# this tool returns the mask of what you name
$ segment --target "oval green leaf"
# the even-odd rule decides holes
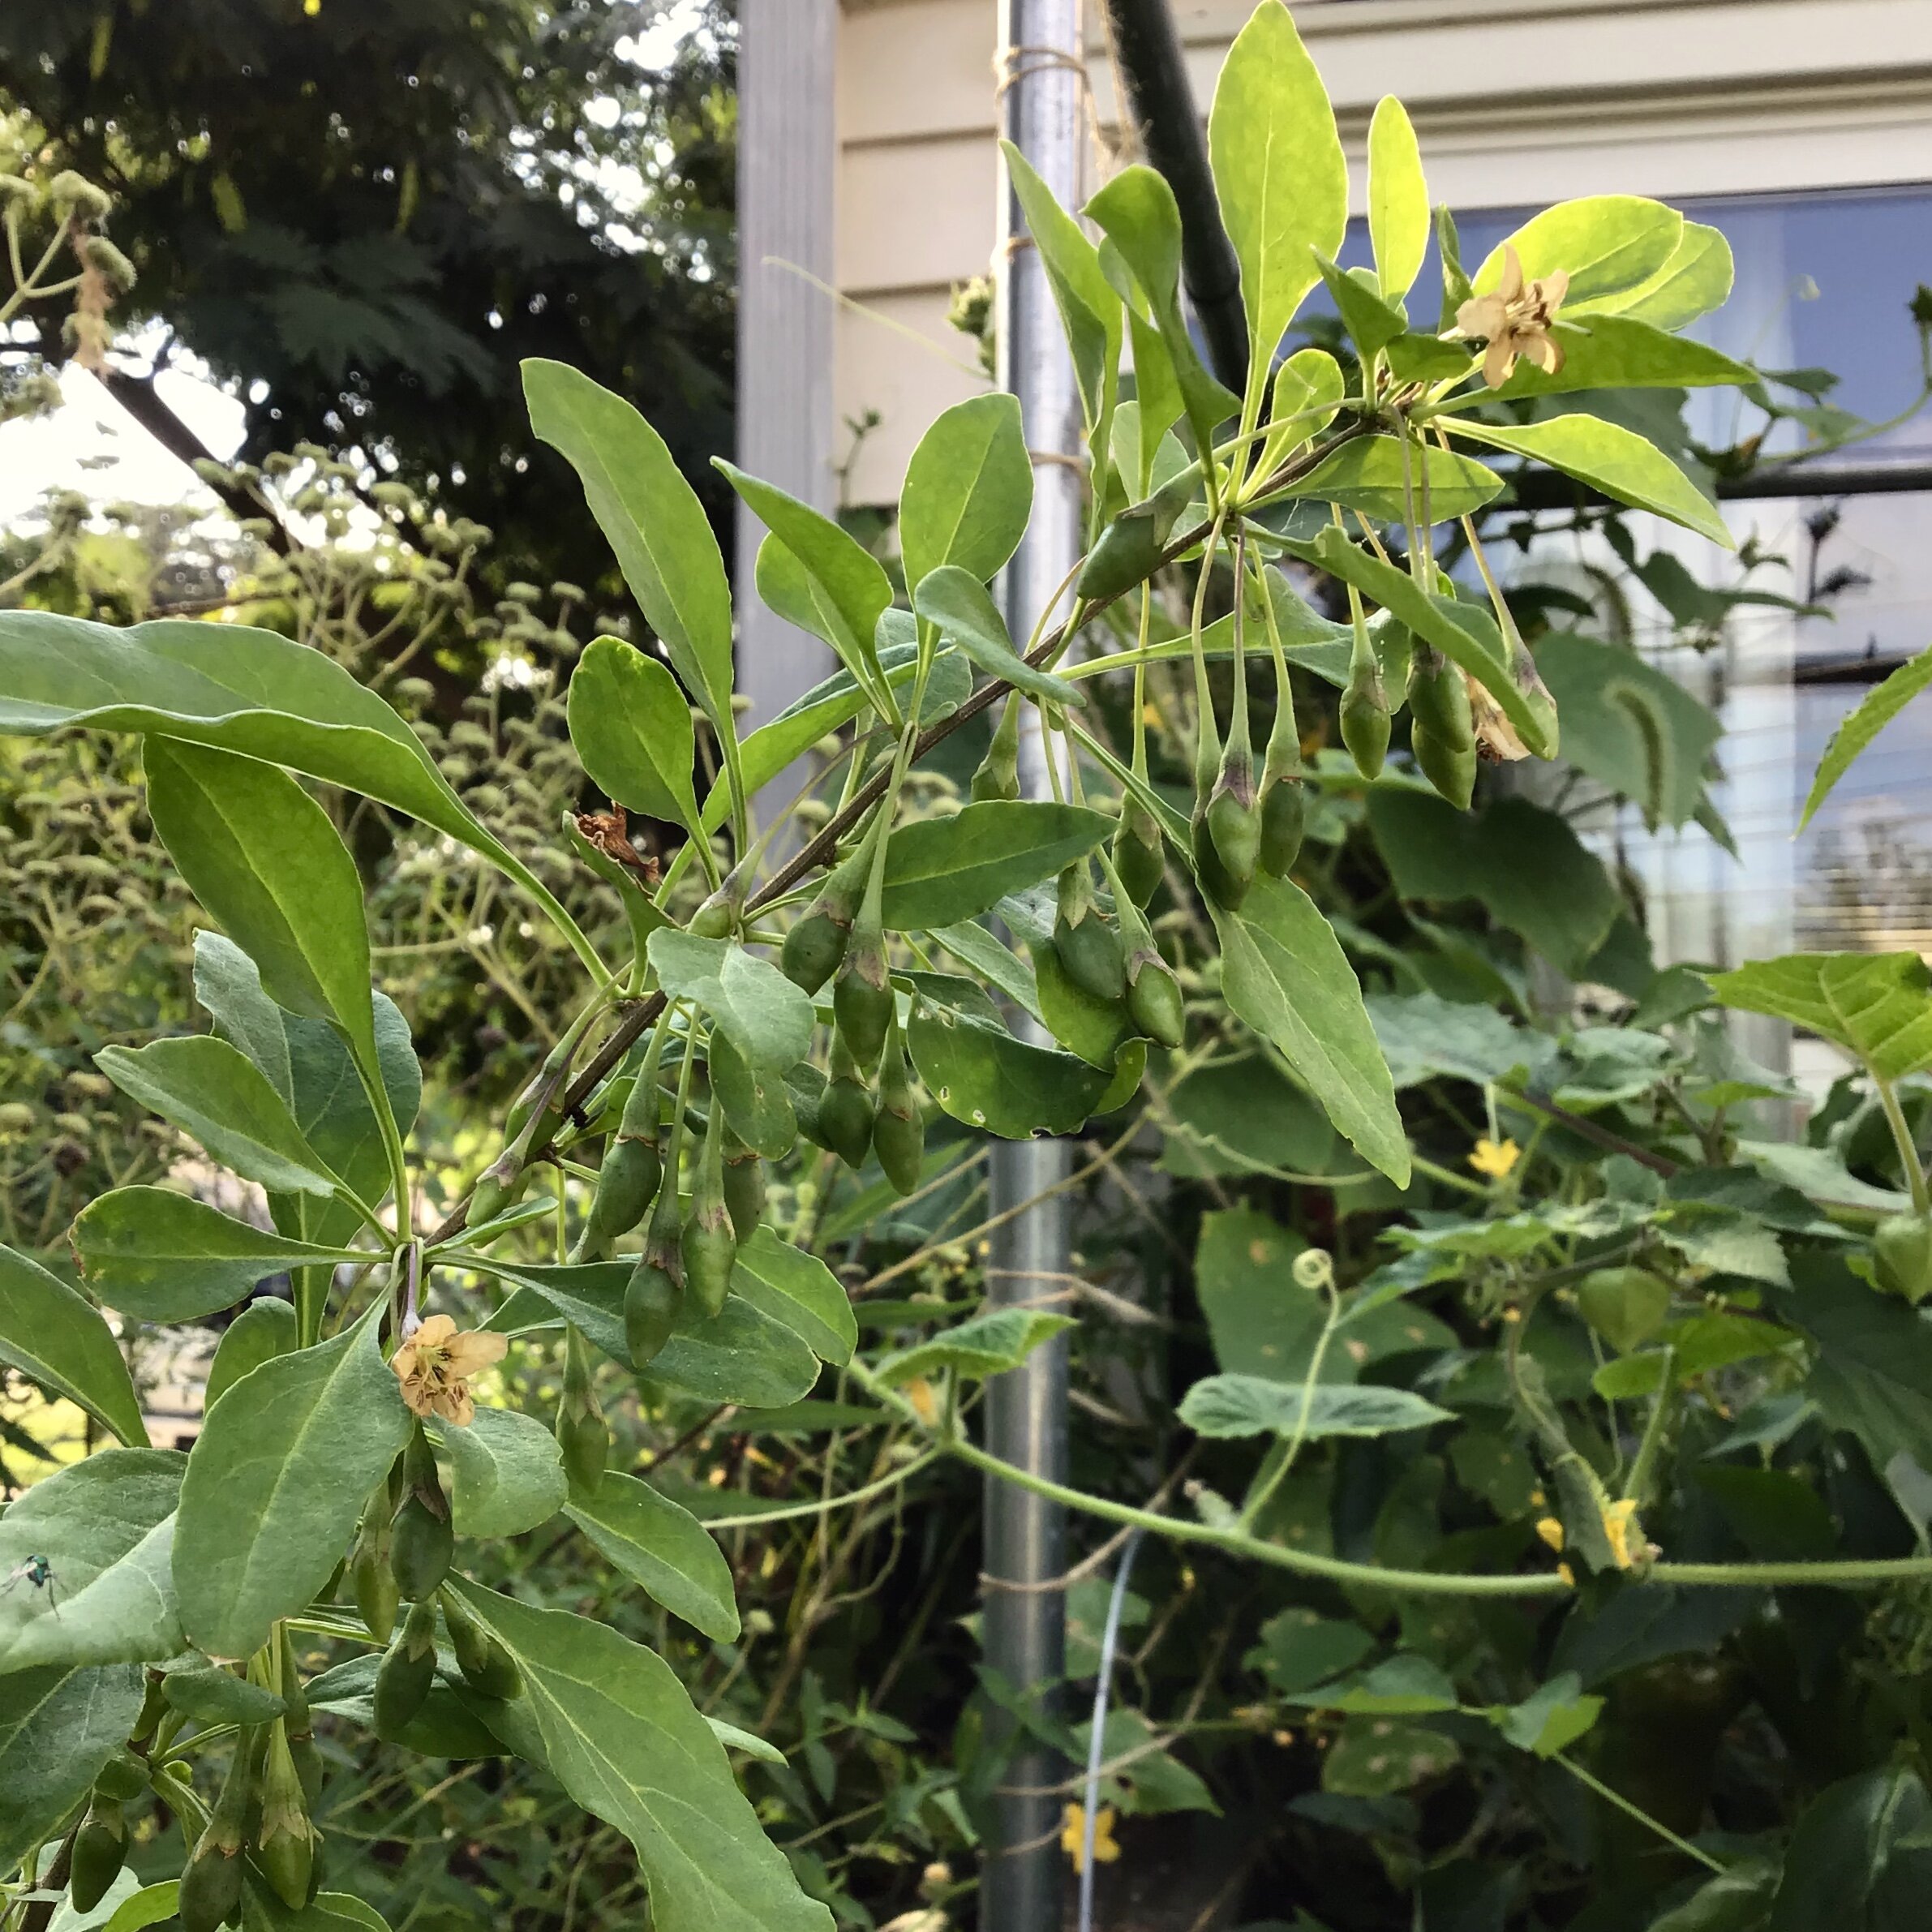
[[[729,1566],[705,1527],[689,1512],[641,1480],[607,1470],[593,1495],[576,1497],[565,1511],[604,1556],[664,1607],[718,1642],[734,1642],[741,1627]]]
[[[148,1440],[126,1361],[103,1316],[81,1294],[24,1256],[0,1246],[0,1362],[24,1375],[46,1392],[75,1402],[126,1445],[144,1447]]]
[[[571,739],[586,772],[607,796],[628,809],[691,830],[699,823],[693,774],[694,735],[689,702],[669,671],[651,657],[618,638],[606,636],[592,640],[572,675],[566,698]]]
[[[1011,557],[1026,527],[1033,502],[1033,476],[1015,397],[992,393],[955,405],[937,418],[914,450],[902,489],[899,514],[901,552],[908,589],[915,592],[926,573],[943,565],[955,564],[982,582],[994,577]]]
[[[1097,847],[1113,831],[1113,820],[1085,807],[1026,801],[987,801],[969,804],[952,817],[916,821],[894,831],[887,842],[882,911],[886,925],[895,930],[918,930],[958,923],[990,909],[1002,898],[1054,875]]]

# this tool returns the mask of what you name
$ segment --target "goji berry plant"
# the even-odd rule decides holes
[[[1372,268],[1342,269],[1343,152],[1324,90],[1279,0],[1264,0],[1230,52],[1209,123],[1222,214],[1242,267],[1253,371],[1233,395],[1202,364],[1181,315],[1178,215],[1159,176],[1131,167],[1088,204],[1088,231],[1007,157],[1067,328],[1092,466],[1086,552],[1063,607],[1016,638],[989,591],[1028,528],[1033,470],[1014,402],[989,394],[947,411],[912,456],[899,507],[898,580],[840,527],[772,486],[723,466],[769,535],[756,594],[826,642],[841,668],[784,715],[741,736],[732,595],[710,523],[660,440],[629,405],[553,363],[525,371],[533,429],[579,479],[653,637],[599,637],[567,692],[574,755],[608,809],[574,815],[559,844],[622,908],[594,942],[545,869],[460,794],[409,722],[341,663],[278,631],[167,618],[118,629],[44,611],[0,614],[0,731],[139,736],[144,806],[208,924],[193,983],[209,1029],[96,1056],[99,1074],[266,1198],[271,1226],[160,1185],[101,1193],[75,1218],[75,1273],[0,1254],[0,1360],[84,1409],[118,1443],[28,1490],[0,1517],[0,1866],[24,1927],[114,1900],[115,1932],[177,1917],[188,1931],[383,1922],[317,1824],[320,1725],[409,1758],[523,1760],[629,1841],[663,1932],[822,1926],[864,1911],[805,1850],[777,1847],[732,1767],[796,1818],[804,1788],[771,1743],[718,1714],[754,1636],[736,1600],[803,1519],[822,1537],[765,1705],[829,1800],[828,1724],[895,1741],[857,1689],[830,1719],[806,1648],[846,1580],[831,1526],[882,1505],[916,1518],[950,1467],[1038,1488],[1239,1580],[1230,1609],[1175,1577],[1163,1616],[1198,1618],[1211,1659],[1179,1716],[1120,1709],[1106,1722],[1105,1792],[1116,1807],[1217,1801],[1167,1745],[1314,1753],[1301,1816],[1355,1834],[1374,1875],[1299,1896],[1337,1923],[1728,1926],[1909,1923],[1926,1861],[1922,1646],[1932,1281],[1917,1075],[1932,1063],[1932,985],[1917,955],[1800,955],[1705,977],[1652,966],[1617,883],[1559,815],[1517,788],[1470,814],[1480,766],[1558,759],[1678,826],[1708,811],[1707,715],[1626,652],[1539,634],[1533,650],[1485,552],[1477,519],[1532,465],[1729,547],[1724,519],[1684,468],[1591,398],[1641,388],[1747,385],[1759,375],[1678,332],[1725,298],[1729,252],[1714,230],[1627,195],[1566,203],[1529,221],[1472,270],[1392,99],[1369,136]],[[1009,1467],[973,1440],[979,1385],[1071,1324],[878,1293],[953,1224],[929,1218],[986,1138],[1069,1135],[1103,1122],[1093,1169],[1164,1131],[1163,1166],[1218,1204],[1201,1219],[1190,1269],[1214,1360],[1172,1403],[1144,1355],[1118,1351],[1187,1479],[1146,1455],[1096,1458],[1085,1487]],[[442,1209],[425,1191],[420,1067],[401,1010],[375,985],[362,874],[332,813],[346,797],[395,815],[406,860],[500,877],[577,962],[554,1044],[494,1130],[467,1196]],[[817,1495],[747,1501],[612,1466],[606,1398],[627,1384],[680,1444],[728,1410],[794,1424],[828,1385]],[[191,1450],[149,1447],[115,1325],[211,1318],[247,1303],[224,1330]],[[1801,1144],[1750,1134],[1748,1109],[1789,1096],[1711,1017],[1715,1005],[1779,1015],[1837,1042],[1856,1066]],[[1573,980],[1622,990],[1616,1024],[1566,1010],[1535,1023],[1521,960],[1428,909],[1471,899]],[[554,1601],[518,1539],[580,1535],[595,1561],[653,1601],[644,1621]],[[929,775],[957,732],[997,711],[968,803],[936,811]],[[1305,298],[1333,298],[1346,354],[1305,348],[1277,361]],[[178,1833],[179,1874],[140,1884],[125,1856],[154,1820]],[[1819,780],[1826,788],[1917,674],[1872,701]],[[948,1814],[998,1768],[962,1727]],[[1080,1752],[1038,1686],[984,1687]],[[1023,739],[1043,741],[1058,796],[1022,798]],[[1432,235],[1445,294],[1438,315],[1406,307]],[[1709,1653],[1708,1681],[1658,1694],[1654,1666]],[[882,1805],[923,1849],[937,1830],[895,1783]],[[1263,1688],[1237,1704],[1220,1687],[1229,1647]],[[668,828],[661,872],[633,846],[630,818]],[[1388,883],[1351,898],[1347,872],[1372,846]],[[906,1261],[868,1269],[904,1201]],[[1675,1752],[1692,1807],[1645,1785]],[[767,809],[778,775],[812,754],[810,784]],[[1453,1831],[1402,1793],[1453,1792]]]

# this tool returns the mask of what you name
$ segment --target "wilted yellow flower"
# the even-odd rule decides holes
[[[1526,286],[1515,248],[1505,245],[1504,273],[1496,290],[1463,302],[1457,313],[1457,328],[1465,336],[1487,341],[1483,373],[1487,386],[1498,389],[1509,380],[1518,354],[1526,357],[1552,376],[1561,369],[1565,356],[1561,345],[1548,332],[1567,292],[1569,275],[1562,270]]]
[[[1485,1137],[1479,1139],[1474,1150],[1467,1157],[1467,1165],[1487,1177],[1499,1180],[1505,1179],[1510,1174],[1520,1157],[1521,1151],[1513,1138],[1499,1142]]]
[[[1637,1506],[1634,1500],[1627,1498],[1606,1505],[1602,1511],[1604,1531],[1618,1569],[1630,1569],[1635,1556],[1630,1547],[1630,1537]]]
[[[500,1360],[507,1350],[507,1338],[500,1334],[457,1331],[453,1318],[439,1313],[425,1320],[391,1359],[407,1406],[419,1416],[435,1415],[455,1425],[466,1428],[474,1419],[474,1409],[467,1378]]]
[[[1082,1805],[1070,1801],[1064,1809],[1061,1848],[1073,1861],[1076,1873],[1083,1870],[1085,1816]],[[1115,1814],[1113,1806],[1103,1805],[1096,1812],[1094,1823],[1093,1855],[1097,1863],[1110,1863],[1118,1860],[1122,1850],[1114,1835]]]
[[[1553,1551],[1561,1552],[1564,1545],[1565,1532],[1561,1521],[1554,1517],[1546,1516],[1538,1520],[1535,1526],[1537,1535]]]

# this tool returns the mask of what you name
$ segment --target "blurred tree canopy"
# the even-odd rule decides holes
[[[157,363],[186,350],[238,384],[247,404],[246,460],[306,440],[348,452],[497,529],[496,567],[511,576],[598,580],[609,560],[546,457],[532,455],[517,375],[521,358],[549,355],[582,368],[645,410],[721,518],[724,507],[704,459],[730,447],[733,375],[735,20],[725,0],[44,0],[0,9],[0,107],[15,118],[15,140],[48,165],[78,167],[115,195],[114,234],[141,270],[124,319],[157,324]],[[122,401],[179,454],[201,454],[191,433],[126,359],[112,380]],[[662,71],[638,65],[632,38],[672,14],[690,28]]]

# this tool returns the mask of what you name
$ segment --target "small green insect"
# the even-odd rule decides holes
[[[43,1555],[31,1554],[10,1573],[4,1585],[0,1586],[0,1597],[10,1594],[24,1580],[35,1589],[46,1591],[50,1608],[55,1604],[55,1576],[51,1560]]]

